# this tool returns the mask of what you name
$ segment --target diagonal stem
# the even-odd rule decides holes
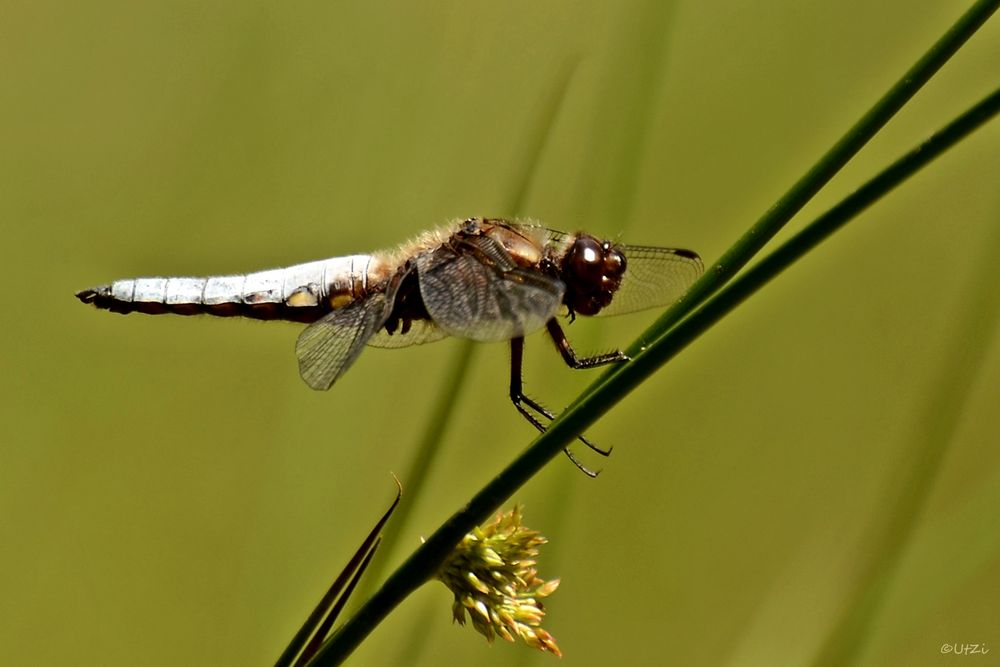
[[[567,444],[655,370],[788,265],[804,255],[813,245],[800,244],[766,269],[747,273],[757,277],[751,280],[742,279],[665,336],[661,334],[726,281],[740,268],[844,165],[941,66],[973,34],[997,8],[1000,0],[979,0],[883,98],[792,189],[755,224],[678,305],[668,311],[651,330],[659,339],[573,405],[529,448],[473,497],[464,508],[450,517],[386,582],[378,592],[323,647],[311,665],[340,664],[391,610],[436,572],[437,568],[458,541],[539,470]],[[944,131],[933,152],[924,147],[907,156],[905,168],[894,170],[890,178],[879,175],[877,187],[863,188],[814,224],[810,229],[825,219],[837,228],[1000,110],[1000,93],[996,93],[972,112],[962,115],[960,131]]]
[[[630,356],[637,354],[645,341],[653,340],[671,327],[732,278],[817,193],[913,96],[989,18],[1000,5],[999,0],[979,0],[927,51],[853,127],[829,150],[716,261],[682,298],[657,319],[637,341],[624,352]],[[592,385],[590,390],[616,371],[612,369]]]

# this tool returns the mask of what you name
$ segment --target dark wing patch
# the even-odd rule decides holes
[[[388,316],[385,295],[376,294],[366,299],[333,311],[309,325],[300,333],[296,345],[296,352],[301,376],[310,387],[317,390],[328,390],[356,359],[365,345],[384,324]]]
[[[410,328],[405,334],[398,331],[392,334],[387,333],[384,328],[379,329],[373,337],[366,343],[371,347],[392,349],[435,342],[449,335],[428,319],[410,321]]]
[[[670,304],[678,300],[703,272],[703,265],[698,255],[688,250],[642,246],[620,245],[626,260],[626,268],[621,285],[614,295],[610,304],[599,312],[597,316],[622,314]]]
[[[561,303],[565,287],[562,282],[537,271],[518,267],[499,243],[487,237],[473,237],[457,250],[446,246],[417,257],[417,268],[422,300],[434,323],[447,334],[479,341],[501,341],[525,335],[541,328],[555,315]]]

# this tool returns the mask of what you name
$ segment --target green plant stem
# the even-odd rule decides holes
[[[780,271],[815,245],[802,242],[784,254],[782,261],[761,262],[770,269],[756,269],[674,329],[670,335],[660,335],[659,328],[673,317],[675,322],[745,264],[778,230],[914,94],[996,9],[1000,0],[978,1],[886,95],[782,199],[765,214],[709,272],[721,274],[717,281],[710,276],[696,284],[698,293],[681,301],[685,308],[672,307],[647,333],[658,339],[563,413],[532,445],[443,524],[325,644],[310,665],[329,665],[341,663],[394,607],[431,577],[457,542],[573,440],[657,368]],[[965,113],[962,118],[973,125],[959,133],[943,131],[945,138],[934,154],[923,146],[912,154],[905,171],[896,170],[892,179],[878,177],[879,187],[864,187],[835,208],[809,228],[828,218],[836,220],[835,229],[985,120],[981,110],[973,123]],[[870,201],[854,199],[862,190]],[[629,350],[642,348],[639,342]],[[986,117],[997,113],[993,107]]]
[[[274,667],[288,667],[301,661],[296,659],[317,636],[319,642],[326,636],[330,625],[334,622],[360,576],[367,568],[372,555],[376,552],[379,541],[379,534],[400,502],[402,490],[396,478],[397,492],[396,497],[371,530],[311,613],[276,662]],[[309,654],[315,654],[315,646]],[[327,629],[322,630],[325,624]]]
[[[986,21],[1000,5],[1000,0],[979,0],[903,75],[881,99],[774,204],[717,260],[680,300],[663,313],[626,352],[630,356],[637,354],[645,343],[661,335],[732,278],[768,242],[774,237],[795,214],[877,133]],[[614,367],[593,384],[588,391],[593,389],[616,371]]]
[[[1000,112],[1000,89],[998,89],[873,178],[766,257],[675,327],[648,346],[597,389],[601,396],[618,388],[627,391],[636,386],[703,332],[789,266],[807,253],[857,215],[921,168]],[[587,397],[580,401],[581,409],[586,409]]]
[[[365,634],[406,595],[435,573],[440,562],[457,540],[486,517],[524,482],[574,438],[658,368],[782,271],[925,165],[1000,112],[1000,93],[999,89],[935,135],[886,169],[807,227],[721,292],[625,366],[636,371],[616,375],[571,411],[567,411],[515,461],[476,495],[464,509],[454,515],[432,535],[386,583],[383,587],[335,637],[316,665],[335,664],[347,656]],[[349,637],[345,632],[365,632]]]

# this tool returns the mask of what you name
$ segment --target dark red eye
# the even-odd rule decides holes
[[[595,315],[610,304],[621,283],[626,267],[625,255],[608,241],[600,241],[591,235],[580,235],[576,239],[566,255],[561,267],[561,278],[566,282],[566,294],[563,300],[572,312],[581,315]]]
[[[624,255],[617,248],[607,248],[604,260],[604,274],[612,278],[619,277],[624,274],[626,267],[626,260]]]
[[[580,237],[574,243],[569,259],[568,267],[570,271],[581,279],[587,281],[599,281],[604,272],[604,259],[601,244],[591,237]]]

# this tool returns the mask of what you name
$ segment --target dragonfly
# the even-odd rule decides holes
[[[508,341],[511,350],[509,398],[520,414],[540,432],[556,415],[523,392],[522,369],[525,336],[545,328],[568,367],[586,369],[629,360],[621,350],[581,357],[572,348],[557,317],[618,315],[676,302],[704,270],[699,254],[685,249],[620,244],[583,232],[565,233],[531,222],[479,217],[456,221],[447,226],[427,232],[393,250],[338,257],[247,274],[203,277],[155,277],[124,279],[76,293],[82,302],[116,313],[240,316],[265,320],[286,320],[308,324],[297,337],[296,350],[301,377],[315,390],[329,390],[356,360],[365,346],[396,348],[428,343],[450,336],[485,342]],[[564,451],[578,468],[594,477],[567,447]],[[602,455],[610,454],[581,435],[579,440]]]

